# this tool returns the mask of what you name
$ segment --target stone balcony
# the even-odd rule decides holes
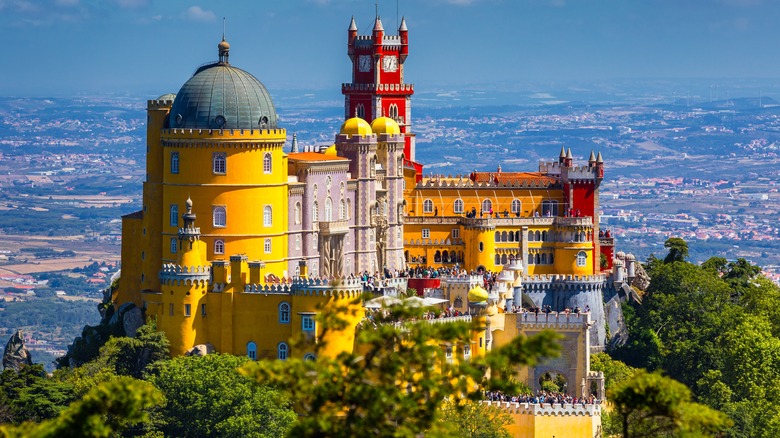
[[[348,221],[344,220],[337,220],[328,222],[322,221],[318,222],[319,233],[324,236],[346,234],[349,230],[349,225]]]

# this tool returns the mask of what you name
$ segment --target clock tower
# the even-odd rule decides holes
[[[411,97],[414,92],[413,85],[404,83],[404,63],[408,54],[408,31],[405,19],[401,21],[397,35],[386,35],[380,17],[376,16],[371,36],[358,35],[358,29],[353,16],[348,31],[348,55],[352,62],[352,82],[342,84],[342,92],[345,97],[345,119],[357,116],[370,123],[375,119],[383,116],[395,119],[405,137],[404,156],[407,165],[414,166],[420,175],[423,167],[415,162],[415,139],[411,131]]]

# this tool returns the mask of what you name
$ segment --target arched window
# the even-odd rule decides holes
[[[178,174],[179,172],[179,153],[177,152],[172,152],[170,158],[170,170],[171,174]]]
[[[325,203],[325,222],[331,222],[332,220],[332,201],[330,197],[327,197]]]
[[[587,256],[586,252],[582,251],[580,251],[577,255],[576,263],[578,267],[582,267],[586,266],[587,262]]]
[[[176,238],[171,238],[170,241],[170,252],[173,254],[177,253],[178,246],[178,242]]]
[[[295,247],[294,245],[295,250],[300,250],[301,248],[301,239],[300,235],[296,235],[295,238]]]
[[[318,202],[316,201],[314,201],[312,208],[312,221],[316,223],[317,222],[319,221],[319,215],[318,206]]]
[[[587,240],[586,234],[585,232],[581,232],[580,235],[580,242],[586,242]]]
[[[502,265],[506,265],[508,262],[508,258],[506,254],[503,254],[501,257],[501,263]]]
[[[300,224],[301,222],[301,204],[300,202],[296,202],[294,208],[294,223],[296,224]]]
[[[176,204],[171,204],[170,207],[170,215],[169,220],[170,226],[177,227],[178,227],[178,205]]]
[[[222,153],[213,153],[213,173],[218,174],[226,174],[226,154]]]
[[[219,239],[214,241],[214,253],[217,254],[224,254],[224,241]]]
[[[277,349],[277,358],[280,360],[286,360],[288,357],[289,353],[289,349],[288,345],[284,342],[282,342],[278,344]]]
[[[533,231],[529,231],[528,234],[528,240],[529,242],[533,242],[534,240],[534,233]]]
[[[434,209],[432,200],[430,199],[425,199],[423,202],[423,212],[426,213],[433,213],[433,209]]]
[[[283,323],[286,324],[290,323],[290,304],[286,302],[281,302],[278,307],[279,311],[279,323]]]
[[[264,173],[268,174],[272,173],[272,157],[270,153],[266,153],[264,156],[263,161],[263,169]]]
[[[507,232],[505,231],[501,233],[501,242],[507,242]]]
[[[271,252],[272,247],[271,244],[271,240],[270,238],[266,238],[264,242],[264,251],[266,254],[270,254]]]
[[[546,253],[542,253],[541,256],[541,264],[547,264],[547,255]]]
[[[535,256],[535,263],[537,264],[541,264],[541,258],[539,253],[538,252]]]
[[[396,104],[391,104],[388,109],[388,117],[394,119],[394,120],[398,119],[398,108]]]
[[[263,211],[263,225],[266,227],[271,227],[273,223],[272,214],[272,207],[269,205],[265,205]]]
[[[501,236],[500,232],[496,231],[494,235],[494,241],[496,242],[500,242],[500,236]]]
[[[226,227],[226,210],[224,206],[213,206],[213,227]]]
[[[484,244],[483,242],[479,242],[478,249],[479,247],[479,252],[483,252],[484,250]]]
[[[308,353],[304,355],[304,361],[314,361],[316,360],[316,356],[312,353]]]
[[[499,254],[495,254],[494,260],[494,264],[496,265],[500,265],[501,263],[501,259]]]
[[[437,263],[441,263],[441,252],[437,250],[434,255],[434,262]]]
[[[536,231],[535,234],[535,241],[541,241],[541,235],[540,231]]]
[[[509,231],[508,236],[508,241],[510,242],[514,242],[515,240],[515,233],[513,231]]]
[[[346,218],[346,205],[344,199],[340,199],[339,214],[339,220],[345,220]]]
[[[542,215],[546,217],[553,217],[558,216],[558,202],[553,200],[544,200],[542,203]]]
[[[349,220],[351,216],[351,200],[349,199],[348,198],[346,202],[347,206],[345,218],[345,219]]]
[[[482,203],[482,211],[485,213],[491,213],[492,209],[492,201],[489,199],[484,199]]]
[[[464,204],[462,199],[456,199],[454,202],[454,206],[453,210],[455,214],[462,214],[464,211]]]
[[[511,212],[517,214],[521,213],[521,201],[517,199],[514,199],[511,203]]]
[[[445,249],[442,253],[442,259],[443,263],[449,263],[450,261],[449,257],[449,252],[446,250]]]
[[[356,112],[356,117],[363,118],[365,117],[365,109],[363,104],[357,104],[355,114]]]
[[[369,164],[369,169],[371,179],[376,177],[376,171],[377,159],[375,155],[374,157],[372,157]]]
[[[532,254],[528,254],[528,263],[529,265],[533,265],[534,263],[534,255]]]
[[[548,241],[548,234],[546,230],[542,232],[541,241],[545,242]]]
[[[516,236],[515,240],[518,242],[521,242],[522,238],[521,237],[521,232],[519,231],[516,232]]]
[[[251,341],[247,343],[247,356],[252,360],[256,360],[257,358],[257,347],[255,342]]]

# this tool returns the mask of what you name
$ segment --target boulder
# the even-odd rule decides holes
[[[209,354],[215,353],[216,351],[213,345],[209,343],[205,344],[200,344],[193,347],[185,352],[184,356],[196,356],[200,357]]]
[[[18,371],[23,365],[32,365],[32,361],[30,353],[24,345],[24,339],[21,330],[17,330],[10,338],[5,348],[3,359],[3,365],[4,369],[12,369]]]
[[[134,307],[124,312],[122,318],[124,331],[126,336],[131,337],[135,337],[138,329],[144,324],[143,312],[139,307]]]

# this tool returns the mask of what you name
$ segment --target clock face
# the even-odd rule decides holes
[[[360,55],[358,59],[358,67],[360,72],[368,72],[371,70],[371,66],[372,60],[370,55]]]
[[[398,65],[398,58],[395,56],[385,56],[383,59],[383,70],[386,72],[393,72],[397,71]]]

